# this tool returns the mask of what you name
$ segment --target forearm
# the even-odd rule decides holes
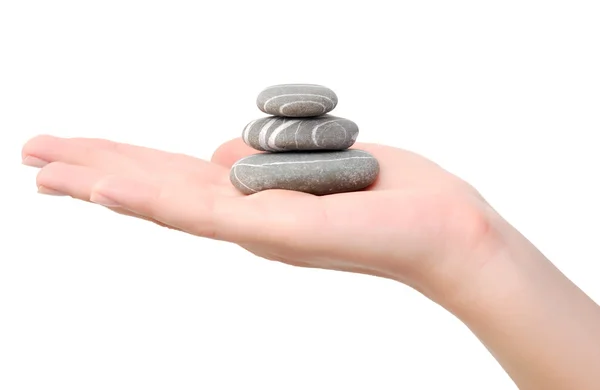
[[[471,298],[451,303],[449,309],[468,326],[489,350],[522,390],[600,390],[600,307],[587,296],[547,260],[540,252],[515,230],[511,228],[503,231],[504,248],[496,259],[487,263],[475,285]]]

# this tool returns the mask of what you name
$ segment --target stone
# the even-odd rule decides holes
[[[362,190],[374,183],[379,173],[379,162],[373,155],[365,151],[357,149],[348,149],[343,151],[323,152],[260,153],[245,157],[234,163],[230,171],[230,179],[233,185],[244,194],[248,195],[270,189],[279,189],[303,192],[315,195],[325,195]]]
[[[274,116],[260,118],[249,123],[243,130],[242,137],[245,143],[256,150],[273,152],[296,151],[337,150],[349,149],[355,142],[359,133],[359,128],[353,121],[329,115],[325,115],[314,118],[286,118]]]
[[[269,87],[263,90],[258,96],[256,102],[259,109],[268,114],[286,117],[312,117],[326,114],[334,109],[337,105],[338,99],[335,93],[330,89],[321,85],[307,84],[283,84]]]

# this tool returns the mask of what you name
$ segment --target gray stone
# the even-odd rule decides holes
[[[287,117],[312,117],[325,114],[333,110],[338,103],[338,99],[335,93],[330,89],[326,87],[312,84],[283,84],[269,87],[264,90],[258,95],[256,103],[259,109],[268,114]]]
[[[355,149],[349,149],[343,151],[323,152],[260,153],[245,157],[233,164],[230,173],[230,179],[233,185],[244,194],[248,195],[270,189],[280,189],[298,191],[318,195],[324,195],[356,191],[366,188],[374,182],[379,174],[379,164],[376,158],[366,151]]]
[[[347,149],[355,143],[359,133],[359,128],[353,121],[329,115],[325,115],[315,118],[286,118],[274,116],[266,117],[252,121],[243,130],[242,137],[245,143],[256,150],[273,152],[294,151],[339,150]]]

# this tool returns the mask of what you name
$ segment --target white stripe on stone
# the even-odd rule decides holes
[[[269,129],[279,118],[274,118],[270,120],[261,128],[258,138],[259,143],[260,147],[266,150],[268,149],[267,140],[267,133]]]
[[[300,121],[296,130],[294,134],[294,138],[296,149],[299,149],[298,140],[297,138],[298,134],[299,131],[302,124],[302,122]]]
[[[240,164],[236,164],[233,168],[233,174],[236,180],[243,186],[249,190],[255,193],[256,193],[259,191],[252,188],[247,185],[242,181],[240,179],[237,174],[237,168],[239,165]],[[243,163],[242,165],[244,165]]]
[[[279,113],[282,115],[285,115],[284,111],[286,107],[297,104],[301,104],[310,103],[318,105],[322,107],[322,113],[326,113],[327,109],[325,105],[319,102],[313,101],[293,101],[295,102],[286,103],[282,105],[279,109]]]
[[[315,146],[318,147],[317,132],[320,127],[326,124],[335,122],[340,120],[342,119],[335,119],[329,121],[323,122],[315,126],[312,131],[312,140]]]
[[[277,165],[282,165],[301,164],[310,163],[331,162],[358,159],[376,159],[371,156],[352,156],[354,157],[349,157],[330,160],[319,160],[297,161],[292,161],[274,162],[262,164],[238,163],[234,166],[263,167]]]
[[[273,151],[280,150],[282,150],[276,146],[276,139],[279,134],[286,129],[296,123],[300,121],[298,120],[290,120],[292,121],[283,120],[283,123],[278,126],[271,134],[267,142],[267,146],[273,150]]]
[[[329,97],[323,95],[315,94],[295,93],[291,93],[293,94],[287,94],[277,95],[266,100],[263,106],[263,108],[265,111],[267,106],[272,100],[283,97],[296,96],[304,96],[317,97],[322,98],[329,101],[333,107],[334,101]]]
[[[257,120],[254,120],[248,124],[244,129],[243,134],[243,139],[246,144],[250,143],[249,142],[249,135],[253,125],[254,125]]]

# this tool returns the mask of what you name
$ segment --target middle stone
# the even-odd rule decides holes
[[[347,149],[355,143],[359,132],[358,126],[352,121],[348,119],[327,115],[311,118],[286,118],[274,116],[266,117],[252,121],[244,128],[242,136],[245,143],[256,150],[273,152],[292,151],[333,150],[342,150]]]

